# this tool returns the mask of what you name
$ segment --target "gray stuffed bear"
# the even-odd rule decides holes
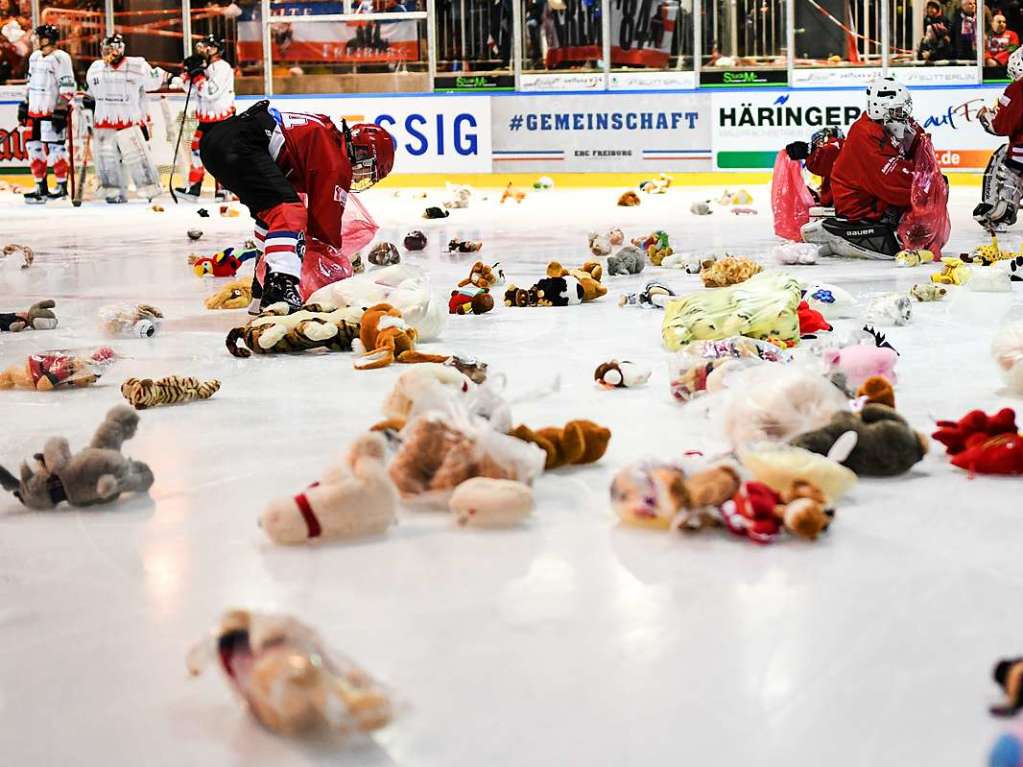
[[[87,506],[115,501],[122,492],[147,492],[153,482],[153,474],[146,464],[126,458],[120,451],[123,442],[134,436],[139,420],[137,413],[127,406],[119,405],[111,409],[96,431],[89,446],[73,456],[66,438],[54,437],[46,441],[43,453],[33,456],[37,464],[34,472],[26,463],[22,463],[20,482],[0,465],[0,486],[13,493],[28,508],[43,510],[52,509],[65,500],[73,506]]]
[[[637,246],[629,245],[621,248],[614,256],[608,257],[607,262],[608,275],[626,275],[639,273],[643,270],[646,259],[642,251]]]

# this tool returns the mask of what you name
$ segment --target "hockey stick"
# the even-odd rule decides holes
[[[77,196],[75,181],[74,140],[73,120],[74,106],[74,99],[68,104],[67,119],[65,130],[68,142],[69,162],[69,168],[68,179],[70,186],[72,205]],[[80,197],[78,204],[80,206]]]
[[[190,77],[184,105],[182,113],[181,124],[174,150],[170,175],[169,177],[168,188],[170,195],[175,204],[178,204],[178,199],[174,189],[173,179],[177,164],[180,146],[186,120],[188,107],[193,87],[193,81]]]
[[[90,155],[92,130],[86,121],[85,130],[83,135],[82,158],[77,185],[72,195],[72,205],[77,208],[81,206],[86,181],[87,167]]]

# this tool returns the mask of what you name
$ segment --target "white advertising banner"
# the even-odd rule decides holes
[[[615,172],[704,171],[710,169],[711,135],[708,111],[709,97],[703,94],[622,94],[618,93],[569,96],[506,96],[492,98],[494,172]]]
[[[793,70],[790,85],[795,88],[808,87],[865,87],[872,80],[882,76],[882,69],[877,67],[836,66],[835,67],[799,68]],[[974,66],[928,66],[926,67],[891,67],[888,73],[908,86],[976,85],[978,81],[978,69]]]

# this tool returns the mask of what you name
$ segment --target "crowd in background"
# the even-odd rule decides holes
[[[978,24],[976,0],[928,0],[923,23],[923,34],[917,51],[918,59],[930,63],[954,61],[973,62],[977,60],[978,40],[983,45],[984,63],[987,67],[1005,67],[1009,56],[1020,44],[1019,34],[1023,29],[1023,11],[1018,0],[985,4],[983,27]]]

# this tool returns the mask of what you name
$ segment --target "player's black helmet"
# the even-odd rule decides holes
[[[34,31],[41,42],[44,39],[48,40],[51,44],[56,44],[60,39],[60,34],[58,29],[55,25],[47,24],[38,26]]]
[[[207,48],[212,47],[216,47],[219,53],[223,54],[226,46],[225,40],[212,33],[203,37],[199,42]]]

